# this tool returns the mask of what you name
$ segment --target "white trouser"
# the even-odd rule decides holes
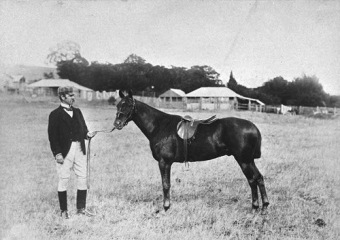
[[[70,149],[67,155],[64,160],[63,164],[56,163],[56,166],[59,179],[58,186],[58,191],[67,191],[68,183],[70,178],[71,170],[74,171],[77,178],[77,190],[87,190],[87,159],[81,150],[80,142],[72,142]]]

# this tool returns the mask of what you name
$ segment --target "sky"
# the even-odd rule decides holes
[[[238,83],[248,87],[259,87],[265,82],[280,75],[289,82],[304,75],[317,76],[326,93],[340,95],[340,1],[334,0],[266,0],[168,0],[114,0],[110,1],[90,0],[77,1],[73,0],[14,0],[10,1],[0,0],[0,61],[4,64],[20,64],[46,66],[46,56],[50,53],[49,49],[64,41],[72,41],[80,44],[80,54],[89,61],[108,62],[114,64],[121,63],[132,53],[144,58],[148,63],[169,67],[173,66],[190,68],[195,65],[209,65],[221,74],[220,79],[227,84],[231,70]]]

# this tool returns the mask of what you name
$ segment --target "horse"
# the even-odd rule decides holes
[[[209,124],[204,124],[198,125],[194,138],[188,146],[188,149],[184,149],[184,141],[177,133],[178,123],[183,120],[181,116],[165,113],[144,103],[133,98],[131,90],[124,94],[120,89],[119,94],[121,99],[117,106],[117,111],[114,126],[117,130],[121,130],[125,126],[132,120],[146,137],[149,141],[152,154],[154,159],[158,161],[162,181],[163,191],[163,207],[166,212],[170,207],[170,183],[171,167],[174,162],[181,163],[186,161],[193,162],[209,160],[226,155],[229,156],[233,155],[248,181],[251,190],[252,200],[252,210],[255,211],[259,210],[258,188],[260,192],[262,201],[262,213],[266,213],[269,203],[264,182],[264,178],[256,166],[254,160],[261,157],[261,135],[259,129],[251,122],[247,120],[233,117],[223,118],[219,118]]]

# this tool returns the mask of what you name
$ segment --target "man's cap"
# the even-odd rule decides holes
[[[59,96],[67,94],[72,95],[74,95],[73,90],[73,88],[71,87],[65,86],[67,87],[59,87],[58,90],[58,94]]]

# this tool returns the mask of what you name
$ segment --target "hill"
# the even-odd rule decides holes
[[[44,78],[44,73],[50,74],[52,71],[54,78],[59,78],[56,68],[40,66],[19,65],[10,65],[0,64],[0,74],[13,75],[23,75],[28,83],[29,82],[30,82]]]

